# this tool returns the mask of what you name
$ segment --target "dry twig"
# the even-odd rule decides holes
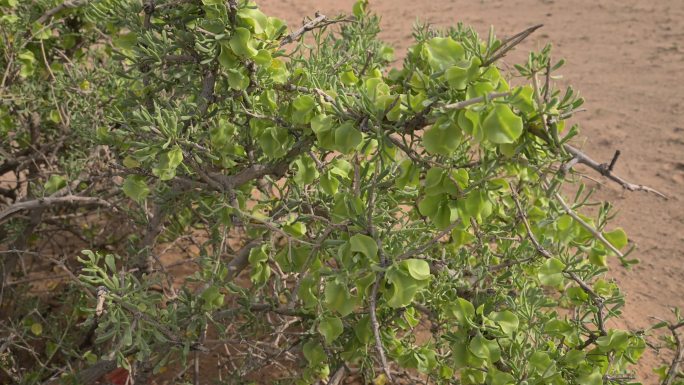
[[[588,166],[602,175],[619,184],[624,188],[630,191],[643,191],[652,193],[665,199],[669,199],[667,196],[659,191],[644,185],[634,184],[627,181],[614,173],[613,169],[620,153],[618,151],[612,160],[610,164],[601,164],[597,162],[580,150],[568,144],[564,144],[564,149],[573,156],[574,163],[580,163]]]

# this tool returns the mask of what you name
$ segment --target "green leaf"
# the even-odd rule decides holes
[[[33,38],[34,38],[38,40],[44,40],[48,39],[53,36],[52,35],[52,31],[50,27],[43,25],[39,23],[35,22],[32,26],[32,30]]]
[[[451,155],[458,147],[462,140],[462,131],[449,116],[442,116],[428,129],[425,132],[422,139],[424,147],[428,153],[447,156]]]
[[[237,16],[241,24],[249,26],[253,30],[255,34],[260,34],[264,33],[269,26],[269,21],[267,16],[257,8],[251,7],[247,7],[238,9]]]
[[[323,336],[327,344],[329,345],[333,342],[342,334],[343,330],[343,324],[341,319],[337,317],[325,317],[320,321],[318,326],[318,330]]]
[[[299,298],[301,299],[303,303],[305,308],[309,309],[317,306],[319,301],[318,296],[318,292],[319,282],[310,275],[306,275],[301,282],[302,282],[297,293]]]
[[[455,64],[463,60],[465,53],[463,46],[450,37],[436,37],[429,40],[424,44],[423,51],[423,56],[427,61],[434,72],[442,71]]]
[[[401,189],[408,187],[416,187],[419,182],[419,168],[414,165],[410,159],[406,159],[400,163],[399,168],[399,174],[396,179],[396,186]]]
[[[357,84],[359,80],[352,70],[348,70],[343,72],[340,76],[340,80],[344,85],[348,85],[348,86]]]
[[[463,131],[465,133],[472,136],[476,141],[481,141],[483,138],[483,131],[481,128],[481,121],[480,114],[476,111],[472,109],[465,109],[460,111],[458,115],[457,122],[458,125]]]
[[[400,262],[399,264],[402,268],[406,269],[411,276],[412,277],[417,280],[426,280],[431,278],[429,263],[424,260],[416,259],[407,259]]]
[[[628,244],[628,240],[627,236],[625,232],[622,228],[619,227],[612,231],[603,233],[604,237],[618,250],[624,248]]]
[[[129,32],[127,33],[123,33],[116,36],[112,40],[113,45],[118,48],[124,50],[132,50],[137,44],[137,34],[134,32]]]
[[[311,340],[304,344],[303,348],[303,352],[304,356],[311,366],[317,366],[325,362],[327,357],[323,348],[320,344],[314,340]]]
[[[130,323],[127,322],[122,325],[123,331],[123,335],[121,340],[121,344],[123,347],[127,347],[132,345],[133,343],[132,328]]]
[[[505,333],[509,336],[512,336],[514,332],[518,329],[519,323],[519,319],[515,314],[508,310],[505,310],[501,312],[493,312],[488,315],[488,318],[495,322],[502,330]]]
[[[44,186],[46,196],[52,194],[66,186],[66,180],[63,176],[52,174]]]
[[[455,227],[452,231],[451,235],[453,244],[458,247],[469,244],[477,238],[466,229],[468,228],[459,227]]]
[[[538,277],[540,281],[543,285],[554,286],[554,287],[560,285],[563,281],[563,271],[566,265],[556,258],[550,258],[545,260],[540,268],[538,273]]]
[[[473,191],[466,197],[465,204],[465,208],[467,213],[471,216],[477,218],[480,222],[488,217],[492,214],[493,210],[493,206],[486,192],[481,189]]]
[[[334,121],[332,116],[331,117],[323,114],[314,116],[311,120],[310,125],[311,129],[316,136],[317,140],[317,145],[324,149],[331,150],[335,150],[335,138],[333,128]]]
[[[479,333],[470,341],[469,347],[469,351],[475,356],[481,359],[485,360],[490,364],[497,362],[500,358],[501,352],[496,340],[489,340],[484,337]]]
[[[289,139],[289,134],[286,128],[273,126],[264,128],[262,133],[259,137],[259,144],[265,155],[271,159],[276,159],[281,158],[286,155],[288,149]]]
[[[226,71],[227,78],[228,84],[232,89],[241,91],[247,89],[250,83],[249,76],[246,69],[242,68],[237,69],[233,68]]]
[[[532,86],[527,85],[512,93],[516,95],[511,102],[513,106],[522,112],[526,114],[532,114],[536,112],[536,106],[534,100],[534,90]]]
[[[475,309],[473,305],[467,300],[463,298],[458,298],[452,302],[447,305],[447,312],[458,321],[459,325],[463,327],[469,327],[470,323],[473,319],[475,315]]]
[[[556,374],[556,363],[550,358],[548,353],[541,351],[537,351],[530,356],[528,360],[528,366],[531,370],[531,371],[540,375],[544,378],[550,378]]]
[[[586,360],[586,355],[584,352],[577,350],[569,350],[562,359],[562,364],[567,367],[572,368],[576,368]]]
[[[116,272],[117,268],[116,270],[115,258],[113,255],[109,254],[108,253],[105,257],[105,262],[110,272]]]
[[[441,230],[445,229],[451,225],[452,221],[456,219],[457,213],[455,207],[450,201],[445,199],[441,201],[434,216],[431,217],[431,219],[434,224],[436,228]]]
[[[441,195],[445,193],[454,192],[448,190],[448,186],[445,182],[445,177],[446,175],[445,170],[439,167],[431,167],[426,174],[424,182],[424,190],[426,195]]]
[[[548,334],[557,338],[568,336],[573,330],[572,326],[566,321],[559,319],[550,319],[544,326],[543,332]]]
[[[430,276],[429,267],[425,261],[419,260],[404,260],[390,267],[386,272],[385,278],[391,284],[391,288],[384,293],[390,306],[396,308],[407,306],[411,304],[416,294],[428,284]]]
[[[281,59],[275,58],[271,61],[271,65],[268,69],[272,81],[277,84],[283,84],[287,82],[290,74],[285,63]]]
[[[431,217],[436,213],[443,199],[442,195],[438,196],[426,196],[419,202],[418,207],[420,214],[424,216]]]
[[[298,238],[303,237],[306,233],[306,226],[304,223],[300,222],[297,222],[283,226],[283,230],[286,232]]]
[[[123,184],[123,191],[125,195],[137,202],[140,203],[146,199],[150,192],[150,190],[145,181],[145,177],[138,175],[128,175]]]
[[[478,77],[481,63],[479,59],[474,56],[471,60],[458,63],[446,70],[445,75],[446,80],[450,87],[458,90],[462,90],[466,88],[470,82],[474,80]]]
[[[354,328],[354,332],[357,338],[361,343],[366,344],[370,343],[373,337],[373,332],[371,326],[371,321],[369,315],[365,315],[360,318],[358,322]]]
[[[597,266],[604,267],[608,266],[607,260],[608,256],[608,253],[602,245],[598,245],[591,248],[589,252],[588,258],[591,263]]]
[[[593,372],[586,374],[579,375],[577,378],[577,383],[584,385],[603,385],[603,376],[598,368],[593,371]]]
[[[221,50],[218,59],[219,64],[226,70],[230,70],[238,68],[241,64],[238,59],[233,52],[229,45],[222,41]]]
[[[169,151],[164,153],[161,155],[157,166],[152,169],[153,174],[158,177],[162,180],[169,180],[174,178],[176,174],[176,169],[182,162],[183,158],[183,154],[181,149],[177,146]]]
[[[321,188],[325,193],[329,195],[333,195],[337,194],[339,188],[340,182],[337,178],[333,176],[331,172],[326,172],[321,176],[319,181]]]
[[[249,30],[243,27],[239,27],[234,30],[234,32],[229,42],[231,48],[235,54],[241,57],[251,58],[257,55],[258,51],[253,47],[254,42],[251,38],[251,34]]]
[[[347,286],[345,284],[332,280],[327,283],[324,291],[324,295],[326,306],[331,310],[336,311],[344,317],[351,313],[356,306],[356,298],[352,297]]]
[[[266,249],[266,245],[261,245],[263,246],[251,248],[248,259],[250,265],[256,265],[262,263],[267,262],[269,258]]]
[[[263,245],[262,246],[253,248],[250,251],[248,259],[249,263],[252,267],[250,279],[253,283],[262,285],[266,283],[270,277],[271,273],[270,267],[268,264],[269,257],[266,251],[268,246]]]
[[[225,296],[222,294],[217,286],[210,286],[202,292],[201,297],[203,301],[203,310],[208,311],[214,310],[219,308],[223,305]]]
[[[26,78],[32,75],[35,71],[35,66],[36,60],[33,51],[25,50],[20,53],[16,56],[21,64],[20,69],[20,78]]]
[[[628,332],[620,330],[610,330],[608,335],[599,337],[596,342],[602,352],[615,351],[624,351],[627,347],[629,343],[630,334]]]
[[[488,380],[487,385],[507,385],[516,384],[515,378],[511,374],[506,372],[500,371],[494,367],[490,367],[488,370]]]
[[[489,141],[496,144],[513,143],[522,135],[523,127],[522,118],[513,113],[508,105],[497,103],[486,116],[483,122],[483,128],[485,136]]]
[[[378,247],[376,241],[372,238],[366,235],[360,234],[356,234],[350,238],[351,251],[356,253],[360,253],[364,255],[368,258],[373,260],[377,258],[378,252]]]
[[[253,58],[254,62],[258,65],[266,67],[271,65],[272,60],[272,56],[270,52],[268,50],[262,49],[263,50],[259,50],[257,55]]]
[[[335,129],[334,134],[334,138],[335,148],[342,153],[347,154],[356,148],[361,143],[363,138],[361,132],[356,128],[352,122],[346,122],[341,125]]]
[[[313,116],[314,109],[316,106],[315,100],[312,96],[308,95],[301,95],[296,98],[292,101],[293,114],[292,119],[294,123],[301,124],[308,124],[311,120]]]
[[[366,11],[366,9],[368,5],[368,0],[359,0],[353,4],[353,14],[357,19],[361,19],[364,15]]]
[[[36,322],[32,324],[30,328],[31,331],[34,335],[39,336],[41,335],[43,331],[43,327],[41,323]]]
[[[297,168],[297,172],[293,179],[299,186],[303,186],[311,184],[319,175],[316,164],[312,158],[308,157],[301,157],[295,161],[294,164]]]
[[[91,352],[93,351],[88,350],[87,352],[82,355],[82,356],[86,361],[88,364],[93,365],[98,361],[98,356],[95,354]]]
[[[385,103],[376,103],[381,96],[386,96],[390,95],[390,89],[388,85],[380,78],[376,77],[371,77],[366,79],[364,83],[364,87],[366,94],[370,100],[374,103],[374,107],[379,110],[384,108]]]

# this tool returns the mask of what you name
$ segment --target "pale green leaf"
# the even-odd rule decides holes
[[[509,143],[513,143],[521,136],[523,129],[523,125],[522,118],[514,114],[510,107],[504,104],[495,104],[494,108],[492,108],[483,121],[483,129],[485,136],[490,142],[498,144]]]
[[[333,342],[342,334],[343,330],[343,324],[341,319],[337,317],[325,317],[320,321],[318,326],[318,330],[324,338],[327,344],[329,345]]]

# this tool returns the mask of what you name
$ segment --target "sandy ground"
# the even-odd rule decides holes
[[[529,50],[542,48],[547,41],[553,41],[555,56],[567,58],[563,81],[573,85],[585,97],[587,112],[577,115],[576,121],[581,123],[583,140],[579,144],[598,161],[609,161],[616,149],[623,153],[615,170],[629,181],[650,186],[668,195],[670,199],[664,200],[648,194],[624,192],[615,184],[604,182],[597,197],[614,203],[620,214],[612,224],[624,227],[639,249],[632,255],[643,261],[629,272],[615,265],[611,273],[620,283],[627,296],[624,324],[631,329],[643,328],[654,322],[649,316],[670,317],[669,306],[684,307],[684,153],[684,45],[684,1],[680,0],[469,0],[451,1],[371,0],[371,8],[382,17],[383,32],[380,37],[392,45],[400,59],[411,42],[411,27],[417,18],[439,26],[448,26],[460,21],[473,26],[483,35],[494,24],[499,36],[506,36],[538,23],[546,25],[504,60],[512,64],[525,57]],[[302,17],[318,11],[329,16],[342,12],[350,13],[353,0],[260,0],[259,4],[266,13],[286,19],[292,28],[300,25]],[[649,353],[638,371],[646,383],[657,383],[649,368],[661,360]]]

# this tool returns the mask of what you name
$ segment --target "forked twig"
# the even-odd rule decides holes
[[[314,29],[321,24],[327,20],[327,16],[317,13],[316,12],[315,18],[306,23],[300,28],[289,35],[285,36],[280,42],[279,47],[283,48],[282,47],[295,41],[305,33]]]
[[[483,63],[482,66],[485,67],[495,62],[503,57],[512,49],[523,41],[530,35],[538,29],[544,25],[542,24],[538,24],[528,28],[504,40],[500,46],[494,51],[490,54],[490,58]]]
[[[574,157],[576,163],[581,163],[593,169],[602,175],[619,184],[624,188],[630,191],[643,191],[652,193],[665,199],[669,199],[667,196],[659,191],[644,185],[634,184],[627,181],[613,172],[613,168],[620,153],[616,151],[616,155],[613,158],[610,164],[601,164],[591,158],[580,150],[566,143],[563,148]]]

